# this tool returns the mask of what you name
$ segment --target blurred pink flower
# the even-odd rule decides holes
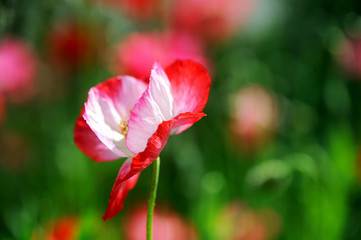
[[[31,240],[75,240],[79,239],[79,220],[77,217],[69,216],[53,220],[46,224],[45,229],[45,233],[36,231],[32,234]]]
[[[58,71],[65,72],[75,70],[94,60],[99,49],[103,42],[103,35],[101,32],[93,30],[89,26],[73,21],[58,21],[49,31],[47,37],[47,48],[50,62]]]
[[[139,19],[146,19],[151,18],[155,16],[159,13],[160,9],[160,4],[159,4],[161,0],[98,0],[98,1],[110,6],[111,7],[121,8],[124,12],[126,14]]]
[[[172,33],[169,32],[165,33],[136,33],[129,36],[117,46],[116,55],[111,67],[116,74],[126,74],[134,76],[138,78],[145,78],[149,77],[150,70],[154,61],[158,62],[162,65],[167,65],[178,59],[188,59],[196,61],[202,64],[209,70],[209,63],[205,56],[201,43],[187,35],[179,33]]]
[[[231,128],[233,137],[237,146],[242,148],[245,150],[254,150],[261,146],[276,129],[278,122],[278,112],[277,103],[271,93],[262,87],[255,85],[251,85],[240,90],[232,100],[231,119],[232,117]]]
[[[252,210],[248,208],[240,202],[233,202],[225,207],[219,214],[216,221],[215,227],[215,231],[216,239],[229,240],[263,240],[272,239],[279,233],[281,226],[281,221],[279,215],[273,209]]]
[[[114,217],[122,208],[125,199],[128,193],[135,185],[141,171],[152,163],[159,155],[165,146],[170,134],[177,134],[189,128],[205,115],[202,111],[206,104],[210,87],[211,80],[206,71],[200,64],[189,60],[175,62],[164,69],[158,64],[154,64],[148,84],[131,76],[121,76],[109,79],[90,89],[87,102],[76,122],[74,133],[74,139],[77,146],[87,155],[95,161],[109,161],[121,158],[128,158],[121,167],[112,189],[107,209],[103,217],[104,220]]]
[[[174,212],[170,210],[159,211],[157,206],[154,213],[153,220],[153,239],[160,240],[194,240],[199,239],[196,231],[193,226],[185,221],[184,219]],[[146,235],[146,228],[147,208],[146,204],[142,206],[139,206],[131,211],[127,216],[124,228],[127,240],[144,240]]]
[[[342,39],[339,45],[338,54],[340,63],[344,68],[345,70],[354,75],[361,78],[361,36],[358,37],[355,36],[351,37],[346,37]]]
[[[254,6],[257,0],[175,0],[172,7],[171,19],[174,28],[188,31],[197,36],[212,40],[218,41],[226,39],[229,37],[248,21],[253,13]]]
[[[18,39],[8,37],[1,40],[0,45],[0,91],[6,96],[10,96],[12,100],[17,101],[21,101],[26,100],[34,95],[35,91],[36,60],[35,56],[27,44]]]

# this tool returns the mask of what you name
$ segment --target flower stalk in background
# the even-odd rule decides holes
[[[151,72],[148,86],[145,82],[129,76],[121,76],[110,79],[90,89],[87,102],[76,122],[74,136],[76,145],[87,155],[96,162],[115,160],[124,157],[128,158],[121,167],[112,189],[107,209],[102,220],[114,217],[122,208],[125,199],[128,193],[135,185],[141,171],[155,161],[166,144],[170,134],[177,134],[189,128],[205,115],[202,111],[207,101],[211,80],[205,69],[199,64],[190,60],[184,60],[175,62],[163,70],[159,64],[155,63]]]

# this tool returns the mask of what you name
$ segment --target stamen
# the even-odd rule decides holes
[[[129,115],[126,115],[121,117],[122,119],[119,125],[118,125],[120,129],[120,133],[126,137],[128,132],[128,122],[130,117],[131,109],[129,112]]]
[[[122,135],[126,136],[128,132],[128,121],[121,120],[120,124],[118,126],[120,127],[120,131]]]

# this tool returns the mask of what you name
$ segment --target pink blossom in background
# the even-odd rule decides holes
[[[278,214],[274,210],[270,209],[253,210],[249,208],[240,202],[233,202],[223,208],[220,212],[216,219],[215,227],[215,231],[216,239],[229,240],[264,240],[273,239],[280,232],[281,224],[281,220]]]
[[[233,138],[236,145],[247,151],[256,149],[266,142],[270,136],[275,130],[277,128],[278,120],[278,112],[277,103],[273,95],[261,86],[253,85],[241,89],[232,99],[231,118],[232,119],[231,128]]]
[[[153,220],[153,239],[160,240],[194,240],[199,239],[196,231],[192,225],[187,222],[181,217],[176,213],[170,210],[166,210],[162,211],[158,210],[159,206],[157,205],[154,213]],[[127,216],[124,227],[125,234],[127,240],[144,240],[146,235],[146,229],[147,207],[146,205],[135,207]]]
[[[252,15],[257,0],[174,0],[171,12],[171,21],[174,28],[189,31],[194,35],[214,41],[221,41],[228,38],[241,27],[245,25]]]
[[[343,38],[339,45],[338,53],[339,61],[343,68],[351,74],[352,74],[358,77],[361,77],[361,36],[355,37],[357,36],[352,36],[354,37],[347,37]]]
[[[165,146],[170,135],[180,133],[192,126],[192,125],[206,115],[202,111],[207,103],[211,80],[205,69],[199,64],[190,60],[178,60],[164,69],[159,64],[155,63],[150,75],[149,84],[130,76],[121,76],[109,79],[90,89],[88,99],[75,124],[74,139],[77,146],[89,157],[98,162],[115,160],[121,158],[127,158],[120,169],[112,189],[107,209],[103,217],[104,220],[114,217],[123,207],[124,201],[129,191],[136,185],[140,172],[152,163],[159,155]]]
[[[35,94],[35,90],[36,64],[36,60],[35,56],[29,46],[24,42],[19,39],[8,37],[1,40],[0,45],[0,93],[3,93],[6,97],[10,97],[12,101],[13,100],[19,102],[24,101],[30,98]]]
[[[160,11],[160,4],[161,0],[93,0],[99,2],[103,4],[113,8],[117,8],[121,10],[126,14],[130,16],[134,17],[138,19],[148,19],[157,16]]]
[[[84,24],[73,21],[59,21],[49,29],[47,36],[47,51],[50,62],[56,70],[64,72],[76,70],[97,58],[97,52],[104,41],[104,36],[100,30],[96,31]]]
[[[146,78],[148,77],[154,61],[158,62],[162,65],[167,65],[178,59],[188,59],[196,61],[200,63],[209,70],[209,63],[206,57],[201,43],[194,39],[190,36],[185,34],[168,32],[164,33],[138,33],[132,34],[118,44],[116,51],[116,55],[113,60],[111,68],[115,74],[125,74],[137,77],[138,78]]]
[[[44,229],[44,231],[35,231],[32,235],[31,240],[75,240],[79,239],[80,226],[79,225],[79,219],[76,217],[71,216],[67,216],[62,218],[56,219],[47,223]]]

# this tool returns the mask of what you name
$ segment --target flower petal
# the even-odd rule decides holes
[[[135,155],[128,151],[125,142],[125,135],[121,133],[119,125],[122,121],[130,115],[130,111],[146,89],[146,85],[144,82],[128,76],[121,76],[123,77],[112,78],[90,89],[87,102],[85,104],[85,111],[83,116],[89,126],[103,143],[105,145],[120,157],[132,156]]]
[[[141,153],[140,153],[131,160],[129,159],[123,164],[119,172],[111,193],[108,205],[106,212],[103,217],[103,220],[113,217],[122,209],[124,201],[128,191],[134,187],[135,183],[133,177],[138,176],[141,171],[152,163],[159,155],[162,150],[166,144],[169,137],[170,133],[174,120],[170,120],[161,123],[156,131],[148,141],[146,149]],[[132,180],[129,182],[127,181]]]
[[[83,108],[79,116],[76,121],[74,132],[74,139],[75,143],[81,151],[83,151],[86,155],[92,159],[97,162],[115,160],[120,158],[120,156],[116,154],[103,144],[91,129],[83,118],[84,108]]]
[[[168,78],[164,71],[158,64],[154,64],[150,78],[149,86],[135,105],[131,113],[128,126],[129,129],[126,142],[128,149],[135,154],[143,152],[146,147],[149,138],[156,132],[158,125],[165,121],[171,120],[173,117],[172,113],[173,111],[173,98],[171,94],[170,85]]]
[[[136,184],[139,177],[140,173],[135,174],[127,179],[122,181],[121,180],[131,172],[130,166],[131,164],[131,159],[129,158],[128,160],[124,162],[124,163],[120,169],[116,180],[114,184],[111,192],[110,199],[108,204],[107,209],[103,217],[102,217],[104,221],[115,216],[123,207],[124,203],[124,201],[128,193]]]
[[[174,118],[174,122],[172,126],[171,134],[177,134],[182,132],[187,129],[191,126],[196,122],[200,120],[203,117],[207,115],[203,113],[191,113],[187,112],[189,113],[182,113],[178,115],[178,116]]]
[[[201,112],[206,104],[208,97],[211,81],[211,80],[205,68],[201,65],[193,61],[189,60],[179,60],[168,66],[165,70],[171,84],[171,89],[174,100],[174,104],[173,115],[176,116],[181,113],[192,112]]]
[[[131,166],[133,170],[140,171],[141,171],[152,163],[159,155],[165,146],[169,137],[174,121],[175,120],[171,120],[169,121],[165,121],[160,124],[157,130],[148,141],[146,149],[142,152],[137,155],[138,156],[133,157]]]

